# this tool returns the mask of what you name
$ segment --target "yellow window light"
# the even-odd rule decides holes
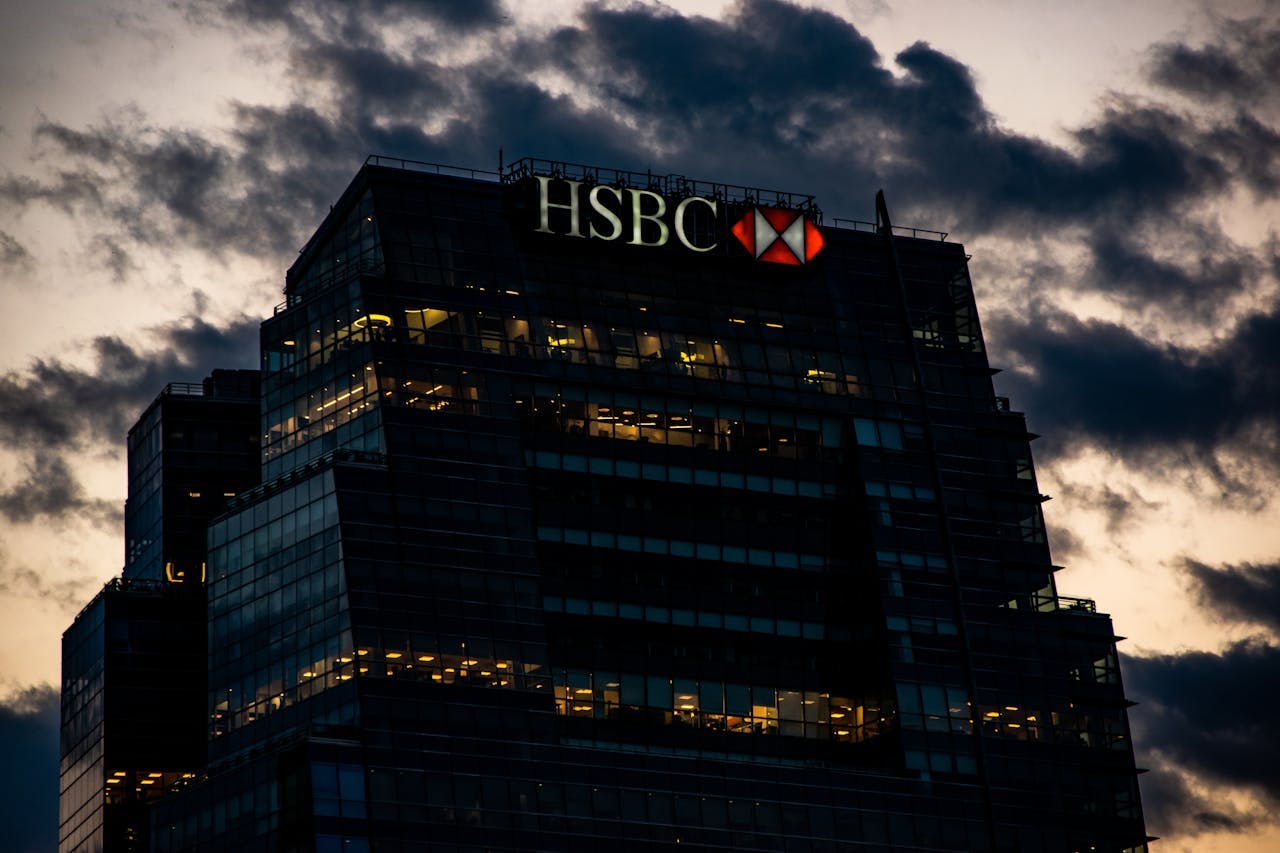
[[[362,329],[367,326],[372,327],[389,327],[392,323],[391,317],[384,314],[372,313],[353,320],[352,327],[356,329]]]

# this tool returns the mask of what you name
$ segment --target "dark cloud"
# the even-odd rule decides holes
[[[604,101],[603,113],[631,118],[640,145],[663,152],[686,172],[709,174],[742,171],[751,182],[793,185],[808,176],[829,204],[866,206],[865,199],[847,196],[848,188],[884,186],[892,198],[905,199],[911,214],[940,210],[945,228],[960,218],[966,230],[1031,227],[1101,216],[1131,222],[1137,214],[1165,217],[1177,207],[1272,169],[1278,156],[1268,134],[1249,133],[1262,125],[1232,119],[1209,125],[1162,106],[1116,96],[1097,121],[1075,132],[1076,152],[1000,128],[986,108],[965,65],[921,42],[894,56],[899,75],[886,68],[873,46],[850,24],[826,12],[800,9],[772,0],[740,3],[736,16],[724,22],[686,18],[641,7],[613,10],[596,7],[548,40],[534,69],[549,67],[581,82]],[[1230,155],[1208,144],[1213,136],[1234,140]]]
[[[122,522],[122,508],[115,502],[87,497],[82,486],[65,458],[46,449],[37,449],[24,480],[0,492],[0,515],[12,522],[30,522],[39,518],[58,520],[80,520],[107,530],[116,530]]]
[[[71,212],[78,206],[88,203],[100,204],[102,200],[99,191],[96,176],[83,172],[61,169],[39,179],[28,176],[7,174],[0,178],[0,197],[19,208],[37,202],[42,202],[62,211]]]
[[[146,245],[189,244],[219,256],[229,252],[286,254],[297,248],[303,201],[321,195],[320,174],[313,170],[308,186],[297,185],[302,166],[273,168],[276,152],[245,148],[234,150],[191,131],[147,126],[139,116],[112,119],[80,130],[45,119],[36,128],[37,143],[49,155],[69,164],[68,169],[46,184],[30,184],[14,200],[46,199],[78,212],[105,217],[120,230],[113,243],[118,250],[126,240]]]
[[[1153,308],[1179,320],[1189,316],[1209,317],[1230,310],[1231,299],[1239,294],[1259,291],[1263,282],[1273,277],[1272,266],[1275,262],[1274,247],[1267,247],[1256,253],[1236,244],[1216,224],[1184,220],[1171,246],[1167,234],[1146,235],[1133,228],[1115,228],[1105,224],[1093,229],[1085,240],[1093,260],[1082,283],[1112,297],[1132,309]]]
[[[1270,810],[1280,799],[1280,738],[1276,737],[1273,710],[1280,698],[1280,648],[1254,641],[1233,645],[1221,654],[1201,652],[1126,658],[1123,664],[1127,694],[1141,703],[1131,712],[1137,754],[1194,774],[1208,787],[1247,789]],[[1184,786],[1156,770],[1153,783],[1143,779],[1144,803],[1152,815],[1147,829],[1156,834],[1199,825],[1201,829],[1242,828],[1258,818],[1248,813],[1235,813],[1219,800],[1210,808],[1188,796]],[[1173,827],[1160,825],[1156,817],[1177,823],[1179,811],[1190,820]]]
[[[0,548],[0,592],[10,596],[49,604],[68,616],[74,615],[94,594],[102,582],[100,578],[83,571],[81,566],[76,566],[76,574],[68,577],[65,566],[60,566],[58,572],[52,572],[46,567],[40,571],[25,565],[14,565],[8,553]]]
[[[193,5],[204,20],[278,29],[287,35],[291,74],[312,100],[279,107],[234,105],[230,139],[218,144],[194,132],[148,127],[138,118],[77,130],[47,120],[38,131],[52,162],[77,161],[81,167],[35,184],[10,178],[10,196],[67,204],[99,204],[145,239],[180,239],[207,249],[294,249],[367,152],[482,166],[503,146],[509,155],[529,154],[815,191],[830,212],[867,216],[874,188],[884,186],[907,220],[973,235],[992,228],[1020,232],[1102,220],[1129,226],[1145,218],[1172,228],[1201,199],[1243,184],[1265,192],[1277,185],[1280,153],[1274,128],[1246,111],[1213,120],[1194,119],[1170,108],[1116,95],[1096,121],[1075,131],[1074,151],[1000,128],[987,109],[967,67],[923,42],[899,52],[890,67],[857,28],[829,13],[770,0],[743,0],[724,21],[681,16],[657,6],[603,7],[594,4],[544,37],[513,32],[496,3],[245,3]],[[1133,246],[1100,245],[1101,260],[1125,265]],[[551,75],[586,94],[553,94],[534,82]]]
[[[1203,604],[1212,611],[1233,620],[1262,624],[1280,632],[1280,563],[1259,564],[1247,563],[1214,567],[1188,558],[1183,565],[1193,583],[1195,592]]]
[[[0,773],[4,788],[0,793],[0,823],[4,828],[4,848],[15,853],[46,853],[57,848],[58,804],[59,697],[56,689],[47,685],[25,688],[0,705]]]
[[[1047,529],[1047,535],[1054,561],[1060,564],[1084,558],[1087,554],[1087,543],[1064,525],[1050,525]]]
[[[401,26],[409,22],[419,21],[458,30],[464,30],[496,24],[503,20],[501,0],[356,0],[350,3],[339,0],[321,0],[303,6],[283,0],[232,0],[232,2],[197,2],[190,5],[197,11],[220,15],[256,26],[284,24],[295,30],[310,26],[317,19],[327,25],[339,25],[341,34],[348,35],[363,28],[363,23],[371,20]]]
[[[119,284],[124,282],[131,273],[139,269],[138,265],[132,258],[130,253],[121,243],[118,239],[110,235],[99,235],[91,241],[89,248],[89,256],[92,262],[99,264],[109,272],[113,282]]]
[[[1136,514],[1159,509],[1161,504],[1145,499],[1134,487],[1123,485],[1114,486],[1105,483],[1098,485],[1068,481],[1064,481],[1060,496],[1065,501],[1103,513],[1106,520],[1106,531],[1112,535],[1120,533],[1135,520]],[[1072,542],[1068,534],[1068,545]]]
[[[34,360],[27,369],[0,374],[0,429],[5,435],[8,448],[29,460],[23,481],[0,485],[0,515],[12,522],[30,522],[43,519],[60,524],[81,521],[110,529],[120,524],[121,508],[112,502],[88,497],[67,457],[70,453],[104,447],[118,452],[128,429],[149,403],[169,382],[198,382],[214,368],[253,367],[257,360],[257,319],[242,317],[218,329],[198,317],[201,299],[196,299],[198,313],[149,331],[156,340],[156,349],[144,349],[113,336],[101,336],[91,342],[92,363],[87,369],[55,358]]]
[[[1268,820],[1270,816],[1262,809],[1237,807],[1224,797],[1196,792],[1175,766],[1159,762],[1149,773],[1140,777],[1140,787],[1145,821],[1148,833],[1161,837],[1176,836],[1193,836],[1208,832],[1245,832]]]
[[[156,337],[158,348],[150,350],[128,344],[116,336],[100,336],[91,342],[92,366],[86,369],[58,359],[35,359],[27,369],[0,374],[0,425],[11,448],[60,452],[82,448],[95,441],[118,447],[132,422],[169,381],[199,381],[214,367],[253,367],[257,360],[257,319],[242,317],[218,329],[194,314],[150,331]]]
[[[44,179],[10,178],[0,188],[13,198],[105,213],[119,230],[111,244],[127,254],[132,242],[265,254],[285,265],[369,151],[447,163],[485,165],[503,146],[509,158],[523,153],[815,191],[828,211],[869,216],[872,188],[885,186],[900,221],[978,234],[1084,232],[1089,253],[1086,268],[1067,271],[1060,287],[1106,293],[1125,306],[1212,325],[1244,296],[1266,291],[1278,261],[1230,243],[1205,204],[1241,186],[1262,192],[1280,183],[1280,137],[1268,122],[1244,109],[1219,117],[1191,116],[1166,105],[1114,95],[1094,121],[1076,130],[1071,149],[1002,128],[987,110],[968,67],[925,43],[914,43],[887,62],[856,28],[832,14],[771,0],[742,0],[725,20],[681,16],[656,6],[587,7],[578,18],[536,37],[511,30],[496,4],[323,3],[306,6],[248,0],[219,7],[238,23],[288,35],[290,79],[315,99],[278,106],[230,103],[231,127],[219,136],[154,126],[127,111],[99,124],[76,129],[45,118],[36,132],[46,160],[64,168]],[[1056,427],[1054,441],[1089,437],[1117,450],[1176,447],[1201,454],[1253,430],[1250,446],[1260,451],[1276,443],[1277,313],[1252,316],[1227,342],[1209,351],[1160,345],[1116,325],[1079,322],[1042,308],[1028,317],[998,319],[993,328],[1035,372],[1010,377],[1021,405]],[[570,94],[553,94],[535,81],[549,77],[570,82]],[[416,49],[435,43],[467,50]],[[193,7],[212,22],[209,3]]]
[[[26,247],[18,240],[8,233],[0,230],[0,269],[21,272],[29,271],[33,267],[34,258]]]
[[[1032,421],[1054,425],[1042,446],[1052,454],[1072,445],[1093,444],[1140,459],[1143,455],[1186,451],[1185,465],[1213,465],[1212,451],[1222,444],[1268,465],[1275,465],[1280,436],[1280,308],[1245,317],[1227,339],[1205,351],[1159,343],[1121,325],[1098,320],[1084,321],[1039,303],[1020,315],[996,315],[992,323],[1004,347],[1026,362],[1022,368],[1003,373],[999,382],[1032,416]],[[1232,483],[1248,491],[1248,484]]]
[[[1259,99],[1276,99],[1275,81],[1280,78],[1280,22],[1273,18],[1255,18],[1244,20],[1221,20],[1215,40],[1198,46],[1177,42],[1160,43],[1152,48],[1149,72],[1153,81],[1193,97],[1213,102],[1224,100],[1255,105]]]

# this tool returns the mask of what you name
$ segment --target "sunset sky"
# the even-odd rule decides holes
[[[1126,693],[1140,703],[1131,713],[1148,826],[1161,852],[1280,850],[1280,739],[1271,715],[1280,693],[1280,1],[1080,0],[1073,2],[874,0],[589,3],[500,0],[240,0],[0,1],[0,615],[0,824],[17,852],[56,847],[57,695],[61,631],[123,563],[124,435],[167,381],[197,381],[213,367],[257,367],[257,326],[280,300],[285,268],[370,153],[488,169],[525,155],[813,193],[827,217],[874,219],[874,192],[884,188],[895,223],[946,231],[966,246],[997,386],[1042,437],[1033,446],[1061,593],[1095,598],[1121,635]]]

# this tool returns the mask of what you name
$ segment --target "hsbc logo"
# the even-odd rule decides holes
[[[582,181],[535,175],[538,188],[538,223],[536,232],[608,241],[624,240],[629,245],[655,247],[666,246],[673,238],[687,250],[702,253],[716,249],[718,241],[700,243],[695,239],[697,230],[693,221],[699,209],[714,220],[718,213],[718,201],[695,195],[678,200],[670,199],[650,190],[599,185],[588,186]],[[558,200],[553,200],[553,183]]]
[[[646,248],[668,247],[705,255],[714,251],[723,256],[735,238],[754,260],[781,265],[800,266],[814,259],[822,249],[825,241],[818,226],[800,210],[753,205],[731,227],[728,223],[741,207],[723,204],[720,198],[698,195],[670,196],[651,190],[618,185],[595,184],[584,181],[534,174],[531,182],[536,188],[536,202],[531,212],[533,231],[554,236],[619,243]]]
[[[788,265],[801,265],[813,259],[824,247],[824,239],[819,229],[800,211],[766,207],[754,207],[732,226],[731,232],[737,239],[757,260]]]

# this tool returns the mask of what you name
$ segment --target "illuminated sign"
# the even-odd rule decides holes
[[[538,176],[538,232],[611,241],[625,237],[628,244],[653,247],[667,245],[672,235],[687,249],[697,252],[707,252],[717,247],[718,241],[699,246],[690,236],[689,221],[696,205],[705,208],[714,217],[718,211],[718,201],[694,195],[679,200],[672,208],[664,196],[650,190],[599,185],[590,186],[583,205],[583,181]],[[552,214],[559,212],[567,213],[567,228],[552,229]],[[565,188],[554,193],[562,200],[553,202],[552,182]]]
[[[679,247],[697,253],[707,253],[719,248],[727,230],[755,260],[798,266],[812,260],[825,244],[819,228],[801,210],[754,206],[733,226],[727,229],[722,200],[700,195],[671,197],[646,189],[540,175],[532,175],[537,187],[536,222],[535,233],[623,243],[643,247]]]
[[[824,239],[819,229],[799,211],[767,207],[754,207],[732,226],[731,232],[746,249],[758,260],[789,265],[801,265],[813,259],[822,250]]]

